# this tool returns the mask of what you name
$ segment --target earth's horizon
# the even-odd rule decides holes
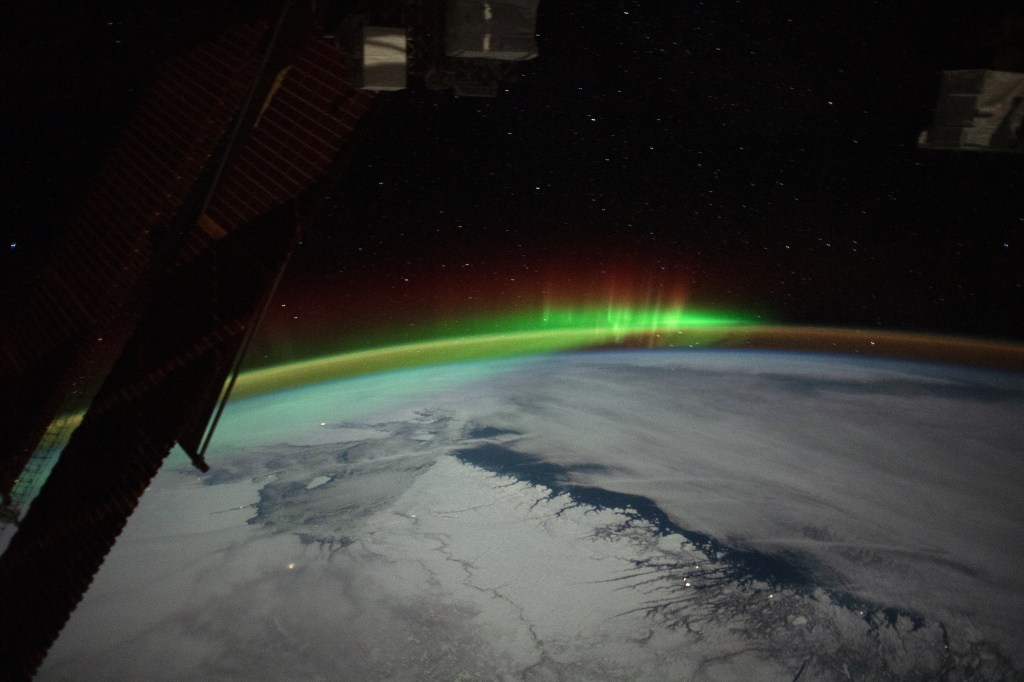
[[[703,323],[694,325],[688,318],[673,326],[656,317],[651,323],[617,326],[602,321],[570,327],[548,328],[535,322],[492,333],[477,332],[451,336],[429,335],[418,341],[370,346],[347,347],[282,362],[263,363],[242,373],[231,396],[244,398],[316,382],[409,368],[497,358],[606,349],[764,350],[834,354],[840,356],[891,358],[1024,372],[1024,344],[1013,340],[929,332],[851,327],[752,324],[742,318],[702,315]]]

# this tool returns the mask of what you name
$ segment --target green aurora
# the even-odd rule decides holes
[[[233,398],[242,398],[278,390],[346,377],[420,366],[610,346],[638,347],[683,347],[713,343],[726,331],[757,326],[756,318],[746,315],[656,307],[603,306],[578,308],[546,307],[538,313],[486,317],[420,329],[415,340],[397,345],[364,346],[338,353],[325,353],[308,359],[250,371],[242,375],[232,394]]]
[[[680,307],[606,305],[586,307],[546,307],[534,313],[484,317],[429,327],[417,327],[416,337],[403,343],[358,344],[293,362],[247,371],[241,375],[231,395],[234,400],[341,378],[422,366],[600,348],[701,348],[782,350],[886,357],[969,365],[1024,371],[1024,345],[993,340],[871,329],[777,326],[748,314],[690,310]]]

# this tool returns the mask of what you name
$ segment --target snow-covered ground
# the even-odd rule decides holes
[[[40,673],[40,679],[510,679],[927,679],[943,671],[992,677],[1024,666],[1024,558],[1016,548],[1024,530],[1024,380],[1019,376],[915,364],[774,353],[617,352],[469,364],[353,379],[237,402],[223,418],[211,474],[198,476],[180,458],[162,470]]]

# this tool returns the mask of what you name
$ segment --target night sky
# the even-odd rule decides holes
[[[690,306],[748,313],[776,323],[926,331],[1020,340],[1024,301],[1024,156],[928,152],[916,149],[916,135],[930,123],[941,69],[989,67],[997,26],[1014,2],[966,3],[953,10],[931,3],[864,2],[811,8],[800,2],[694,2],[542,0],[538,28],[541,55],[493,100],[458,98],[411,83],[410,89],[387,97],[345,176],[291,264],[255,350],[262,362],[277,362],[363,337],[397,342],[416,337],[420,327],[486,315],[534,310],[553,298],[570,303],[686,301]],[[161,53],[173,48],[176,32],[199,30],[182,14],[165,21],[118,7],[58,10],[42,2],[44,21],[21,9],[23,28],[2,73],[24,94],[17,105],[5,104],[3,191],[8,195],[7,284],[28,272],[45,249],[46,236],[78,197]],[[69,64],[68,43],[83,59]]]

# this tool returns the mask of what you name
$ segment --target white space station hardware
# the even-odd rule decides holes
[[[501,83],[515,80],[518,63],[538,57],[536,25],[539,0],[433,0],[418,6],[421,11],[402,16],[382,11],[350,16],[339,28],[345,48],[351,55],[356,87],[366,90],[391,91],[405,89],[410,76],[422,78],[425,87],[435,90],[451,89],[457,96],[492,97],[497,95]]]
[[[927,149],[1019,152],[1024,152],[1024,73],[989,70],[955,70],[943,72],[933,125],[919,135],[918,146]]]
[[[359,48],[357,52],[358,66],[357,73],[358,87],[365,90],[388,91],[400,90],[406,88],[408,59],[406,32],[404,28],[364,26],[360,30]]]
[[[507,61],[521,61],[535,58],[538,54],[535,34],[538,0],[448,0],[446,17],[446,54],[451,57],[489,59]]]

